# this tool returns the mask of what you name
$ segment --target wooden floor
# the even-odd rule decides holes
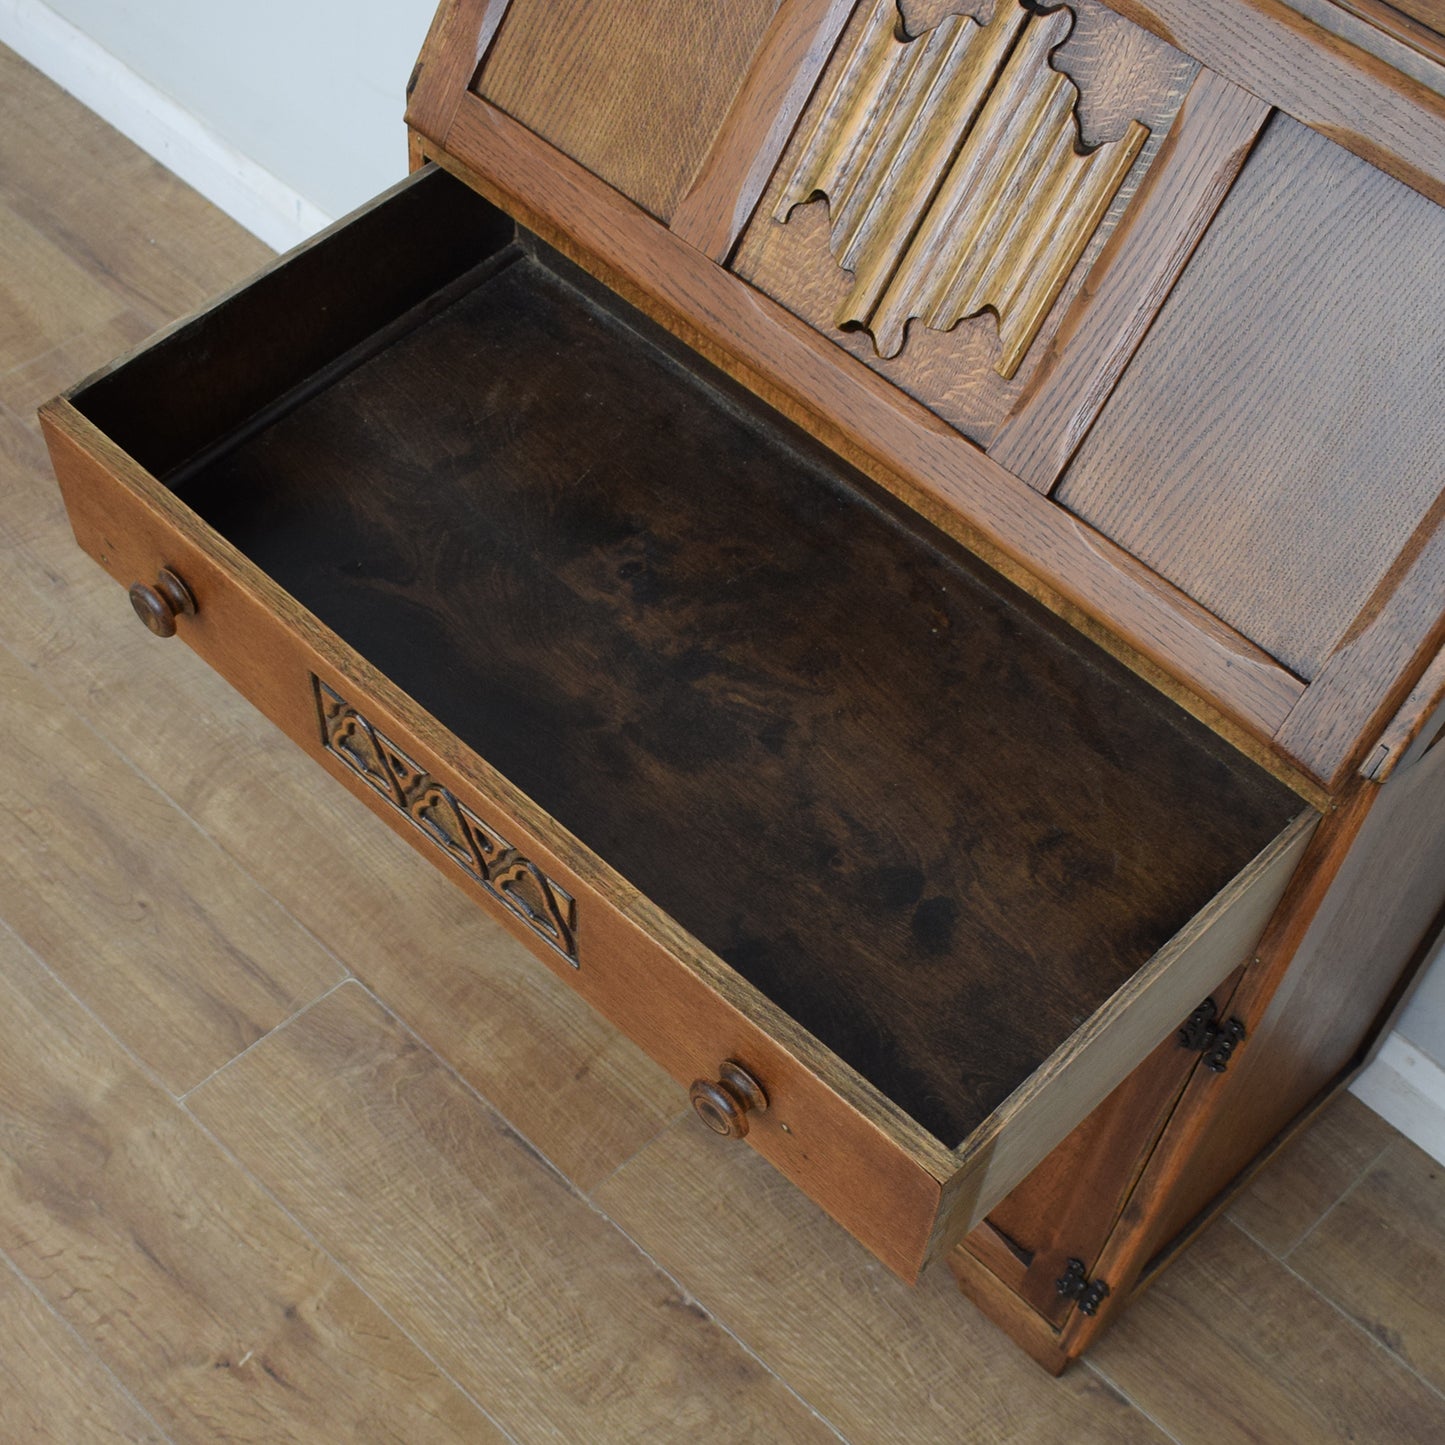
[[[1445,1181],[1440,1168],[1349,1097],[1343,1098],[1141,1299],[1089,1361],[1056,1382],[1039,1372],[954,1291],[944,1270],[906,1290],[751,1153],[705,1134],[670,1081],[600,1023],[424,862],[311,765],[179,644],[160,644],[137,625],[122,594],[71,542],[32,417],[35,404],[263,262],[264,249],[28,68],[0,50],[0,730],[0,1442],[221,1441],[914,1442],[1435,1442],[1445,1440]]]

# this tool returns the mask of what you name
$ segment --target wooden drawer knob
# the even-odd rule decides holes
[[[756,1079],[734,1060],[726,1060],[721,1067],[717,1081],[698,1079],[691,1086],[689,1095],[696,1113],[709,1128],[723,1136],[740,1139],[748,1133],[749,1125],[748,1115],[750,1111],[763,1112],[768,1108],[767,1095]]]
[[[136,614],[151,632],[160,637],[170,637],[176,633],[176,618],[181,615],[194,615],[197,609],[193,595],[179,576],[169,568],[162,568],[154,585],[135,583],[129,588],[129,598]]]

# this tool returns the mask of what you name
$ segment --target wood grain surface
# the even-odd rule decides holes
[[[1101,1390],[1092,1374],[1078,1371],[1039,1395],[1040,1372],[959,1295],[946,1271],[936,1271],[911,1290],[873,1266],[862,1249],[746,1152],[720,1149],[696,1120],[688,1118],[670,1128],[594,1195],[597,1204],[688,1291],[711,1302],[718,1318],[748,1346],[770,1361],[852,1441],[956,1442],[961,1438],[1020,1445],[1073,1439],[1151,1445],[1159,1438],[1149,1422],[1122,1408],[1122,1397]]]
[[[1279,118],[1271,124],[1212,228],[1055,494],[1060,502],[1142,558],[1306,679],[1317,677],[1442,492],[1436,458],[1445,442],[1445,397],[1437,371],[1440,343],[1436,299],[1445,289],[1445,212],[1301,126]],[[1168,404],[1182,375],[1191,377],[1187,415]]]
[[[704,163],[670,219],[673,232],[717,261],[724,262],[751,215],[799,115],[852,9],[853,0],[782,0]]]
[[[0,1267],[0,1432],[11,1442],[67,1441],[71,1445],[166,1445],[158,1427],[75,1333],[51,1311],[13,1269]]]
[[[1279,0],[1115,0],[1118,12],[1154,31],[1282,111],[1333,140],[1438,203],[1445,203],[1445,96],[1399,71],[1384,61],[1327,33]]]
[[[1342,1317],[1322,1318],[1308,1312],[1309,1290],[1290,1270],[1225,1221],[1211,1228],[1147,1293],[1096,1349],[1099,1372],[1173,1434],[1196,1441],[1363,1442],[1379,1445],[1436,1442],[1445,1423],[1445,1401],[1412,1371],[1383,1349],[1360,1354],[1354,1327]]]
[[[80,722],[11,652],[0,648],[0,725],[9,739],[1,768],[6,826],[23,841],[0,874],[0,909],[11,926],[99,1011],[174,1092],[183,1092],[343,976],[345,969],[214,845],[180,810],[145,784],[111,745]]]
[[[1320,1116],[1232,1201],[1227,1216],[1256,1242],[1283,1259],[1299,1242],[1311,1233],[1398,1137],[1393,1129],[1351,1094],[1344,1091],[1321,1112]]]
[[[708,155],[778,5],[778,0],[731,0],[725,5],[696,6],[679,0],[512,0],[476,84],[483,96],[658,217],[669,218]]]
[[[353,1442],[362,1437],[412,1441],[501,1441],[491,1423],[175,1104],[8,931],[0,934],[0,1153],[0,1246],[44,1298],[175,1441],[214,1442],[218,1436],[301,1442]]]
[[[1098,414],[1239,171],[1269,113],[1265,105],[1239,87],[1206,69],[1196,76],[1139,194],[1096,262],[1088,290],[1068,312],[1028,386],[988,447],[990,455],[1041,491],[1048,492]]]
[[[665,1438],[682,1418],[692,1439],[829,1440],[833,1432],[518,1139],[501,1119],[356,985],[345,985],[192,1097],[192,1106],[339,1261],[517,1440]]]
[[[1309,1284],[1327,1283],[1332,1298],[1370,1333],[1384,1340],[1438,1390],[1445,1390],[1445,1321],[1437,1305],[1445,1285],[1445,1168],[1409,1141],[1396,1138],[1308,1235],[1287,1255],[1289,1266]]]

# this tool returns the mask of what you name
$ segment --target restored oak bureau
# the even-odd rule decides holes
[[[1044,1365],[1062,1369],[1255,1161],[1357,1067],[1440,928],[1445,869],[1445,44],[1432,2],[1077,0],[1053,8],[1012,0],[446,0],[435,19],[408,97],[414,175],[361,211],[41,412],[77,539],[121,584],[154,633],[179,636],[673,1075],[708,1126],[759,1151],[901,1276],[946,1260],[963,1290]]]

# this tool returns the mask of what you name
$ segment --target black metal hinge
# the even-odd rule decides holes
[[[1178,1032],[1178,1041],[1181,1047],[1205,1053],[1204,1066],[1216,1074],[1224,1072],[1234,1051],[1247,1037],[1244,1025],[1236,1016],[1223,1023],[1219,1023],[1217,1006],[1212,996],[1198,1006]]]
[[[1075,1299],[1080,1313],[1093,1317],[1110,1291],[1110,1286],[1100,1279],[1088,1280],[1084,1262],[1080,1259],[1072,1257],[1068,1259],[1065,1274],[1056,1280],[1056,1290],[1061,1297]]]

